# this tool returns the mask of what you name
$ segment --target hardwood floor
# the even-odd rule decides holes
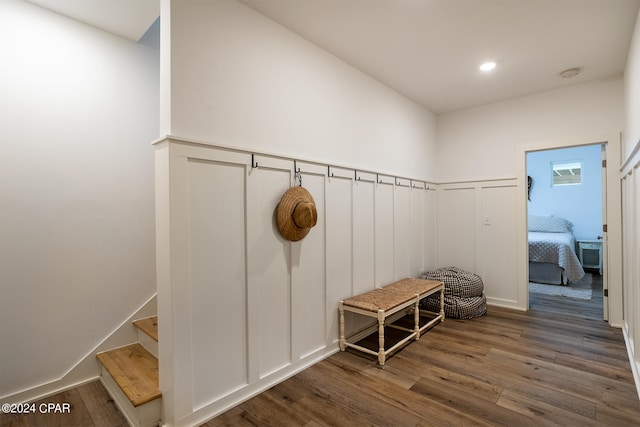
[[[202,427],[231,426],[348,426],[366,425],[389,426],[443,426],[447,425],[504,426],[552,425],[571,426],[640,426],[640,404],[633,380],[622,333],[602,320],[601,285],[594,281],[594,298],[590,301],[531,294],[530,311],[525,313],[489,306],[487,315],[477,319],[463,320],[448,319],[388,359],[385,370],[377,369],[374,359],[349,351],[338,353],[206,423]]]
[[[86,384],[35,402],[35,413],[17,414],[6,414],[0,413],[0,426],[5,427],[116,427],[128,427],[128,423],[106,391],[106,390],[98,380]],[[56,407],[49,414],[46,406],[42,407],[45,413],[41,413],[40,405],[49,403],[62,405],[58,408],[61,412],[55,413]],[[69,411],[65,410],[64,404],[69,404]]]
[[[420,426],[603,426],[640,426],[640,405],[621,332],[602,320],[601,284],[594,281],[594,298],[590,301],[531,294],[529,313],[490,307],[486,316],[468,320],[448,319],[388,359],[384,370],[378,369],[373,359],[351,351],[336,354],[206,423],[202,427],[233,426]],[[71,414],[18,416],[0,414],[0,427],[45,426],[51,427],[70,426],[127,426],[125,421],[99,382],[94,382],[43,400],[43,402],[71,402]]]

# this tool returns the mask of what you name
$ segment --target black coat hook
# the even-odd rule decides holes
[[[297,181],[298,185],[298,186],[302,187],[302,179],[301,170],[298,166],[297,168],[297,162],[298,161],[294,160],[294,182]]]

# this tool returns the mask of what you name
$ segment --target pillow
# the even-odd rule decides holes
[[[549,232],[560,232],[571,233],[572,225],[569,221],[563,218],[558,217],[529,215],[528,218],[528,231]]]

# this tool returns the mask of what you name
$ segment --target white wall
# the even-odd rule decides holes
[[[275,153],[425,179],[433,178],[435,163],[435,116],[419,106],[244,5],[233,0],[211,2],[203,1],[173,2],[171,12],[171,71],[171,116],[170,133],[181,137]]]
[[[518,171],[516,159],[519,145],[547,140],[558,140],[621,132],[623,124],[623,86],[621,78],[574,85],[563,88],[439,116],[437,130],[438,152],[438,182],[448,182],[516,177]]]
[[[435,171],[435,116],[277,24],[236,1],[164,2],[170,13],[170,39],[162,38],[163,55],[170,52],[171,62],[163,63],[164,89],[171,104],[161,126],[175,136],[158,145],[158,283],[160,378],[165,406],[163,421],[173,426],[199,423],[337,350],[337,307],[340,299],[435,266],[435,192],[424,187]],[[318,224],[302,242],[285,242],[274,227],[273,214],[280,196],[292,182],[293,159],[302,167],[304,183],[318,203]],[[251,152],[257,152],[258,168],[251,168]],[[230,353],[220,350],[229,336]],[[374,172],[384,174],[383,183],[377,183]],[[231,310],[235,322],[227,322],[225,313]],[[395,177],[420,179],[412,189],[411,181]],[[326,176],[330,164],[333,177]]]
[[[547,141],[551,149],[554,140],[561,141],[585,137],[587,141],[590,135],[614,134],[622,129],[623,107],[622,79],[612,79],[573,86],[439,116],[437,133],[438,149],[438,180],[443,191],[460,187],[470,189],[454,199],[438,198],[438,212],[453,212],[465,208],[467,219],[475,224],[460,226],[459,214],[438,216],[438,228],[450,233],[439,232],[438,241],[438,265],[443,265],[455,262],[485,276],[485,292],[490,303],[520,309],[527,309],[527,295],[517,280],[526,269],[526,237],[524,221],[525,212],[514,206],[525,194],[524,146]],[[519,252],[517,260],[505,259],[505,263],[494,263],[492,258],[483,256],[488,253],[503,253],[508,248],[507,256]],[[514,192],[490,188],[482,190],[488,183],[495,188],[515,186]],[[446,253],[456,254],[457,258],[445,258]],[[490,224],[485,224],[485,217],[489,217]]]
[[[135,44],[19,0],[0,0],[0,95],[0,339],[0,396],[8,396],[58,380],[155,293],[153,171],[153,149],[150,142],[158,137],[158,50]]]
[[[592,145],[560,149],[529,152],[527,156],[527,175],[532,177],[533,181],[527,212],[531,215],[552,215],[565,218],[572,223],[574,236],[579,239],[595,239],[602,236],[602,145]],[[552,175],[551,171],[552,163],[572,162],[579,161],[581,165],[581,180],[579,185],[551,185]]]
[[[638,392],[640,397],[640,218],[640,122],[638,118],[640,114],[640,13],[639,13],[632,42],[629,52],[625,73],[625,113],[626,121],[623,135],[624,157],[625,161],[620,175],[621,179],[622,195],[624,237],[623,241],[624,249],[624,257],[623,264],[624,270],[623,283],[624,301],[624,316],[623,331],[627,342],[627,346]]]
[[[625,116],[625,124],[623,138],[623,151],[624,159],[627,159],[640,142],[640,120],[637,119],[640,117],[640,14],[636,24],[633,38],[630,46],[624,76],[624,94]]]

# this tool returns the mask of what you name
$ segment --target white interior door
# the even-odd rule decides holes
[[[607,157],[607,144],[601,144],[602,162],[602,221],[603,225],[602,230],[602,257],[603,255],[602,264],[603,294],[603,318],[606,322],[609,320],[608,305],[608,259],[607,255],[608,253],[607,224],[607,167],[606,163]]]

